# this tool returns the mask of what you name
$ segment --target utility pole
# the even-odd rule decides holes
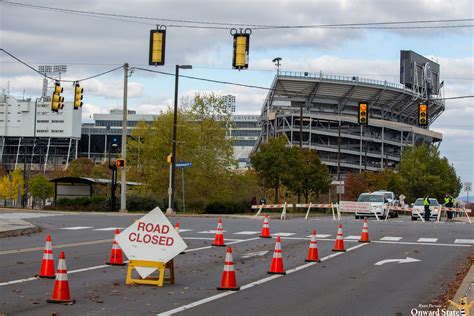
[[[128,73],[129,67],[128,63],[124,63],[124,81],[123,100],[123,104],[122,127],[122,139],[121,156],[125,163],[121,167],[121,203],[120,212],[127,212],[126,205],[126,188],[127,190],[126,181],[126,164],[127,166],[126,157],[127,130],[127,104],[128,82]]]

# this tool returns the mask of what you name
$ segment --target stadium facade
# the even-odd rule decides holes
[[[290,72],[281,71],[274,79],[261,110],[261,132],[254,150],[271,138],[283,135],[291,146],[298,146],[317,150],[322,162],[328,166],[332,176],[343,178],[347,172],[378,171],[388,168],[395,169],[400,161],[404,147],[425,144],[441,144],[442,134],[429,130],[429,126],[433,123],[445,109],[445,104],[441,96],[441,85],[439,81],[439,66],[425,58],[410,51],[401,51],[401,83],[392,83],[362,78],[319,74]],[[418,127],[418,110],[421,99],[428,104],[428,126],[424,128]],[[368,126],[358,125],[358,102],[368,102]]]

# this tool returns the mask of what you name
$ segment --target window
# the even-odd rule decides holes
[[[52,123],[64,123],[64,120],[52,120]]]
[[[55,133],[62,133],[65,131],[61,130],[53,130],[50,132]]]
[[[37,120],[37,123],[49,123],[49,120]]]

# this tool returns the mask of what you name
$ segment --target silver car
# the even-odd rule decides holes
[[[437,218],[440,206],[436,198],[429,198],[431,214],[430,212],[430,218]],[[420,212],[421,217],[424,217],[424,212],[425,214],[424,207],[424,198],[418,198],[415,202],[413,206],[414,209],[418,210],[419,214]],[[413,221],[416,221],[419,217],[416,211],[414,210],[413,209],[411,217]]]

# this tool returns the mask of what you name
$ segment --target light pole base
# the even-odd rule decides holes
[[[172,208],[168,208],[166,211],[166,215],[173,215],[177,213],[175,212],[174,212]]]

